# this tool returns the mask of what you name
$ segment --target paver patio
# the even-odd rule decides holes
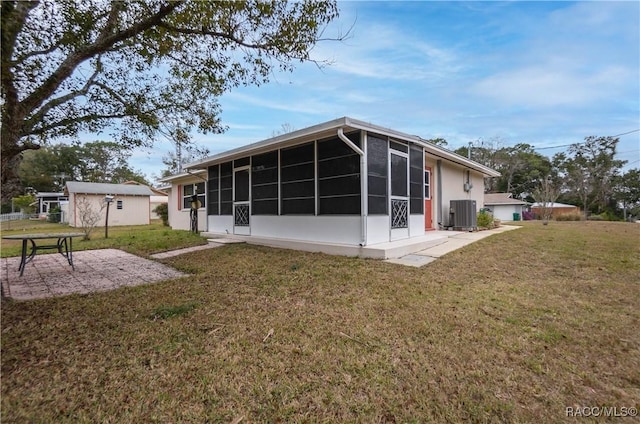
[[[3,294],[8,297],[17,300],[25,300],[61,296],[76,293],[87,293],[99,291],[105,291],[127,286],[133,286],[181,277],[188,275],[163,264],[115,249],[93,250],[73,252],[74,272],[63,256],[57,253],[37,255],[26,267],[24,274],[21,278],[18,270],[20,257],[0,258],[0,276]]]

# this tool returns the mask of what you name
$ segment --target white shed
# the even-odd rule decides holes
[[[524,201],[512,198],[511,193],[490,193],[484,195],[484,203],[485,209],[489,209],[492,213],[494,217],[503,221],[508,221],[521,220],[522,216],[523,208],[529,204]]]
[[[109,207],[109,226],[140,225],[148,225],[150,221],[150,197],[154,194],[148,186],[138,185],[79,182],[66,182],[65,194],[68,194],[69,202],[68,222],[71,227],[82,227],[81,216],[83,211],[90,210],[100,215],[99,226],[104,225],[106,214],[106,196],[112,196],[113,200]]]

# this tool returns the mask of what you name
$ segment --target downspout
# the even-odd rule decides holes
[[[206,216],[205,225],[205,232],[208,232],[208,207],[206,203],[208,203],[208,179],[205,179],[196,174],[194,174],[187,169],[183,170],[188,174],[197,178],[204,181],[205,185],[205,205],[203,205],[205,209],[205,218]],[[208,175],[208,167],[207,169],[207,177]]]
[[[361,241],[360,246],[363,247],[367,245],[367,239],[366,212],[365,214],[367,195],[365,188],[366,180],[366,168],[364,151],[360,148],[344,135],[343,128],[338,128],[337,133],[338,137],[348,146],[360,156],[360,161],[361,189]]]
[[[437,205],[438,215],[437,220],[438,224],[442,227],[443,225],[442,220],[443,222],[442,205],[442,179],[441,164],[442,162],[439,158],[436,162],[437,174]]]

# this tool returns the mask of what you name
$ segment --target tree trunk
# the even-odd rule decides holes
[[[23,149],[18,145],[20,140],[19,131],[14,123],[5,121],[1,131],[2,142],[1,173],[1,203],[10,202],[13,197],[22,193],[22,186],[17,172],[21,159],[21,153]]]

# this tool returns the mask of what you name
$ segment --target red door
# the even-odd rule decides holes
[[[424,185],[425,207],[425,230],[434,230],[433,222],[432,205],[432,189],[431,178],[432,172],[430,167],[426,167],[424,174]]]

